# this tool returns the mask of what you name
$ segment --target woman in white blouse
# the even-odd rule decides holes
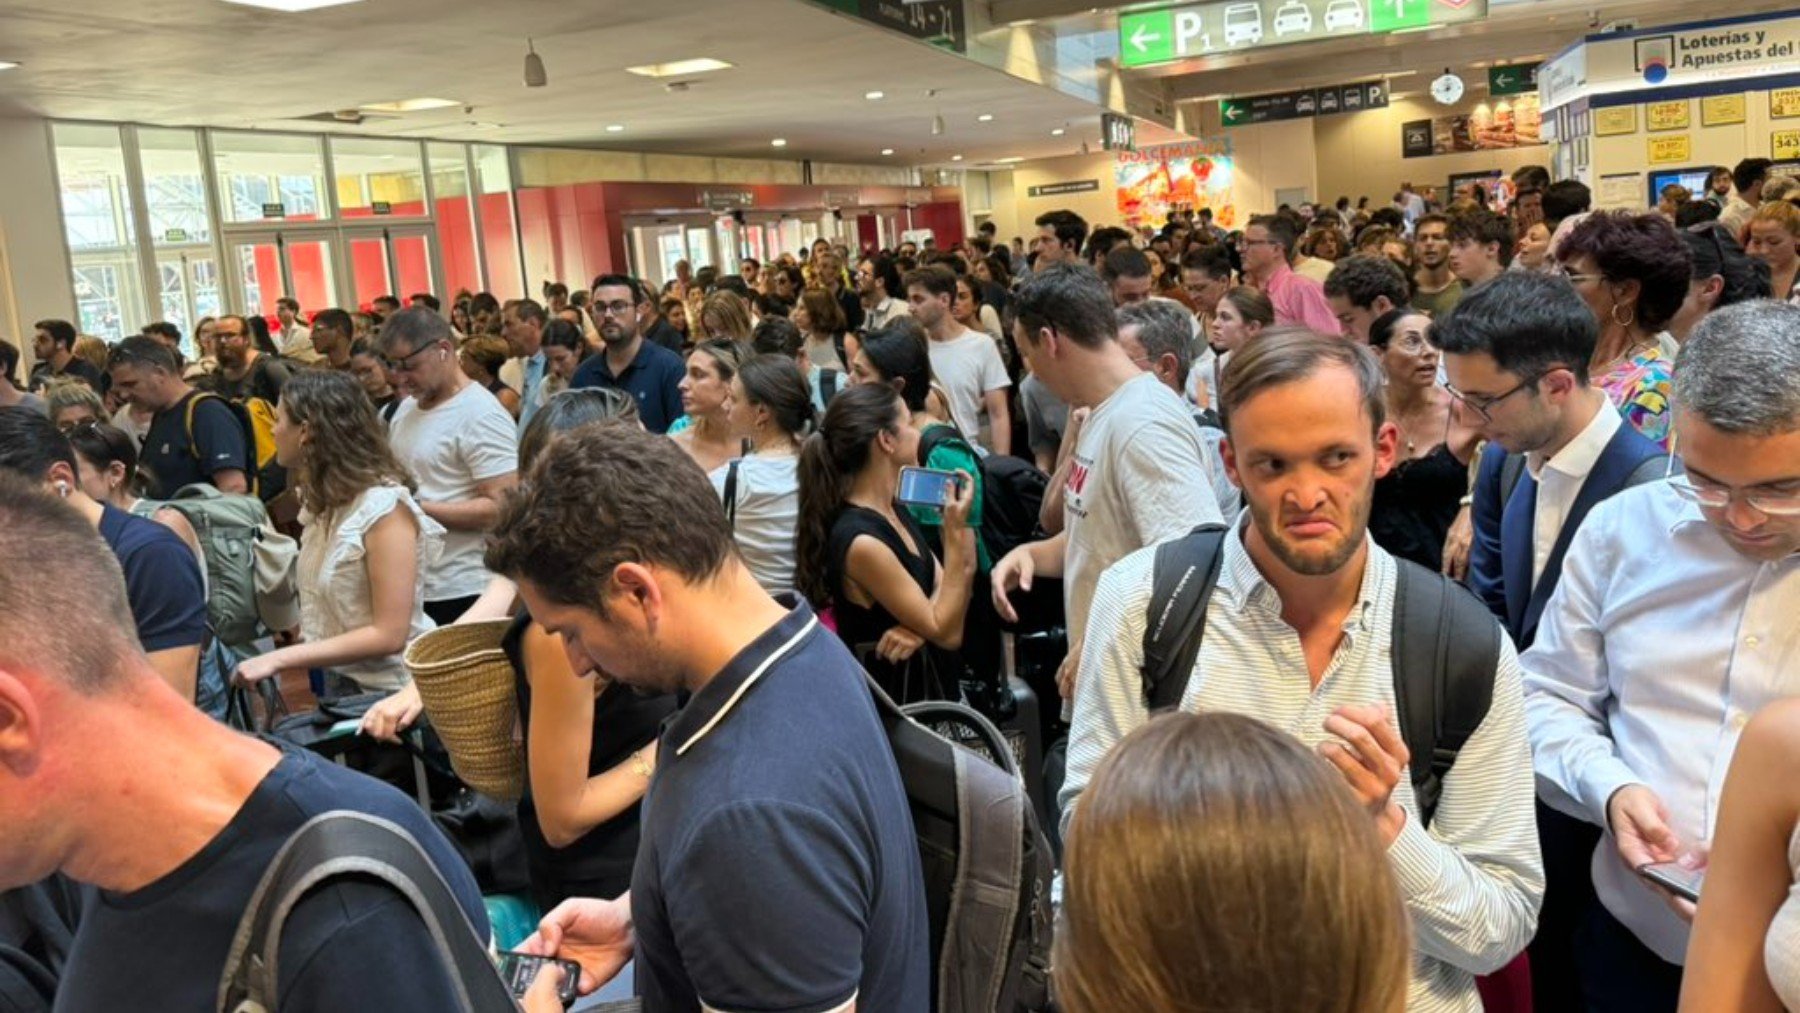
[[[1685,1013],[1800,1010],[1800,792],[1793,775],[1800,763],[1800,699],[1786,699],[1768,705],[1749,722],[1737,744],[1724,787],[1683,975],[1680,1009]]]
[[[291,668],[323,668],[335,671],[365,690],[410,690],[410,678],[401,659],[405,645],[434,626],[422,609],[422,572],[440,551],[443,528],[424,514],[412,496],[411,479],[390,450],[385,429],[366,394],[350,374],[326,370],[299,370],[283,387],[272,432],[279,459],[301,499],[304,528],[297,565],[301,600],[301,642],[243,661],[236,672],[241,681],[259,680]],[[382,703],[397,708],[418,708],[416,694],[407,691]]]

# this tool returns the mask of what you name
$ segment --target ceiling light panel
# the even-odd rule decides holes
[[[358,2],[362,0],[224,0],[224,2],[286,13],[295,13]]]
[[[663,63],[628,67],[627,72],[641,76],[655,78],[674,77],[730,69],[733,65],[727,62],[711,58],[694,58]]]
[[[406,113],[459,106],[464,104],[457,100],[427,97],[388,102],[370,103],[363,104],[358,108],[369,112]]]

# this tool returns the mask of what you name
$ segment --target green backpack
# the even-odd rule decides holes
[[[148,516],[164,506],[181,514],[195,530],[202,552],[207,591],[209,625],[214,636],[229,647],[244,648],[270,632],[298,626],[298,599],[294,568],[299,546],[292,538],[275,531],[263,503],[254,496],[227,494],[208,484],[198,483],[181,488],[170,501],[142,501],[134,512]]]

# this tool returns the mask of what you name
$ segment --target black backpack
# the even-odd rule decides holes
[[[975,455],[980,464],[982,522],[979,535],[991,558],[997,561],[1019,546],[1042,537],[1039,516],[1050,477],[1030,463],[1016,456],[995,454],[979,455],[951,426],[933,425],[922,434],[918,454],[922,465],[938,447],[948,444],[959,445]]]
[[[1486,605],[1459,584],[1409,561],[1396,558],[1398,580],[1392,631],[1396,724],[1411,753],[1410,777],[1421,816],[1429,826],[1439,799],[1443,778],[1454,765],[1459,751],[1485,718],[1492,700],[1493,680],[1501,652],[1502,629]],[[1207,604],[1215,589],[1229,527],[1210,523],[1156,547],[1153,582],[1143,643],[1143,692],[1152,713],[1179,706],[1198,658]]]
[[[1025,1013],[1049,1008],[1049,956],[1053,919],[1049,888],[1055,873],[1054,859],[1006,739],[986,718],[968,707],[948,701],[930,701],[899,707],[865,674],[907,795],[918,843],[928,911],[932,1007],[938,1013]]]

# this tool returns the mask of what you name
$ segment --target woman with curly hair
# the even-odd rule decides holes
[[[423,512],[413,495],[413,481],[389,447],[387,429],[358,381],[346,372],[299,369],[283,387],[272,432],[278,457],[300,498],[304,528],[297,565],[301,602],[301,642],[242,661],[236,675],[245,682],[265,678],[287,668],[329,668],[361,690],[411,689],[402,654],[408,641],[434,628],[423,609],[422,573],[440,552],[443,528]],[[381,704],[417,709],[417,695],[403,692]]]

